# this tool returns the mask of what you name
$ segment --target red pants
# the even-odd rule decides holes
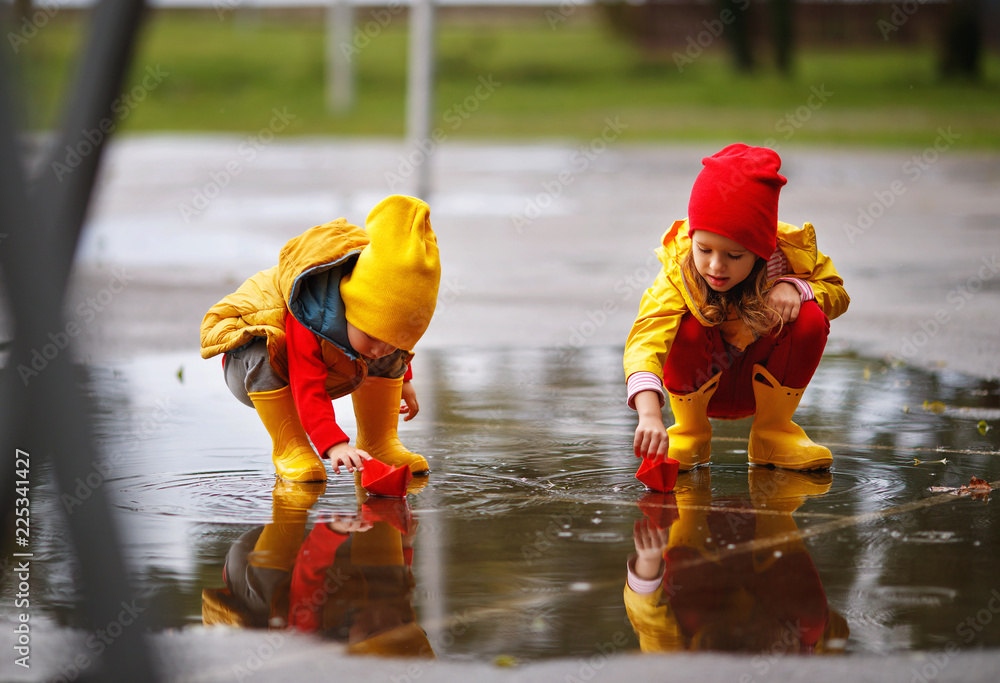
[[[724,342],[719,327],[704,327],[690,312],[683,316],[664,369],[664,384],[671,393],[685,394],[696,390],[717,373],[722,372],[718,387],[709,403],[708,416],[733,419],[749,416],[756,412],[752,383],[752,367],[761,363],[783,386],[798,388],[807,386],[819,364],[829,333],[829,320],[814,300],[803,303],[796,321],[784,325],[780,331],[759,339],[741,352]]]

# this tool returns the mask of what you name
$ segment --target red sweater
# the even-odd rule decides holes
[[[321,456],[326,458],[326,452],[330,447],[351,440],[337,423],[332,403],[326,392],[327,367],[323,360],[319,338],[288,313],[285,326],[290,387],[301,423]],[[403,381],[409,381],[412,377],[412,371],[408,367]]]

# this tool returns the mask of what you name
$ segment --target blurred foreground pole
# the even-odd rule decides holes
[[[112,105],[120,100],[122,86],[131,58],[143,8],[143,0],[103,0],[93,9],[90,33],[73,90],[65,105],[66,118],[36,176],[29,181],[16,101],[20,102],[6,51],[0,58],[0,260],[15,332],[9,360],[0,373],[0,494],[6,523],[17,499],[32,498],[44,461],[49,461],[60,493],[72,496],[99,471],[93,434],[91,407],[81,392],[81,379],[72,357],[70,323],[62,315],[72,261],[91,198],[105,142],[119,122]],[[82,502],[54,519],[30,519],[36,524],[67,525],[80,572],[85,622],[90,635],[118,632],[101,654],[66,649],[58,653],[32,652],[37,658],[58,669],[63,680],[154,681],[158,678],[145,640],[143,618],[134,616],[147,610],[135,604],[118,541],[118,534],[103,485],[92,486]],[[19,562],[43,562],[33,554],[35,535],[29,533],[16,536]],[[33,598],[23,615],[30,617],[40,601]],[[13,525],[3,524],[4,551]]]
[[[327,51],[327,79],[326,92],[328,109],[338,114],[349,111],[354,107],[355,93],[355,58],[362,46],[356,45],[352,42],[351,31],[354,25],[354,8],[351,0],[331,0],[331,5],[326,9],[327,23],[326,35]]]
[[[434,99],[434,7],[433,0],[413,0],[410,12],[410,34],[409,38],[406,149],[415,169],[414,196],[427,200],[430,189],[431,154],[437,142],[431,139],[431,127]]]

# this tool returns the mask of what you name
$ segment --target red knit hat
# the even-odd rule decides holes
[[[768,260],[776,248],[778,198],[780,189],[788,180],[778,173],[781,163],[780,156],[771,149],[738,143],[729,146],[714,155],[703,159],[704,168],[695,180],[690,199],[688,212],[689,234],[697,230],[706,230],[732,239],[753,253]]]

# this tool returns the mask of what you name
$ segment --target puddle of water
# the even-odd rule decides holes
[[[1000,479],[1000,423],[981,435],[977,422],[1000,407],[998,386],[950,374],[935,375],[844,357],[825,358],[796,417],[814,439],[833,448],[835,465],[829,476],[792,474],[746,466],[746,435],[751,421],[715,422],[712,466],[680,477],[674,494],[648,494],[633,476],[638,463],[629,451],[635,415],[623,405],[619,350],[600,348],[572,354],[526,349],[423,351],[417,364],[421,414],[399,428],[404,442],[430,459],[430,482],[402,503],[360,498],[351,476],[333,475],[322,493],[275,488],[267,436],[254,413],[230,397],[217,366],[189,354],[155,356],[91,370],[95,394],[101,397],[94,425],[105,461],[76,491],[56,493],[46,470],[32,490],[33,594],[38,611],[61,624],[73,625],[79,595],[63,517],[84,507],[88,487],[103,486],[114,501],[141,598],[156,610],[158,627],[184,627],[210,621],[279,628],[291,619],[359,652],[434,653],[439,659],[486,660],[508,655],[522,661],[620,651],[706,649],[780,653],[806,651],[877,653],[1000,646],[1000,630],[990,625],[1000,610],[994,575],[1000,544],[994,501],[933,494],[928,487],[964,485],[974,475],[992,482]],[[667,579],[660,595],[623,599],[627,562],[638,526],[667,529]],[[345,431],[355,433],[350,400],[334,404]],[[944,402],[945,412],[923,410],[924,401]],[[1,604],[12,604],[7,586]]]

